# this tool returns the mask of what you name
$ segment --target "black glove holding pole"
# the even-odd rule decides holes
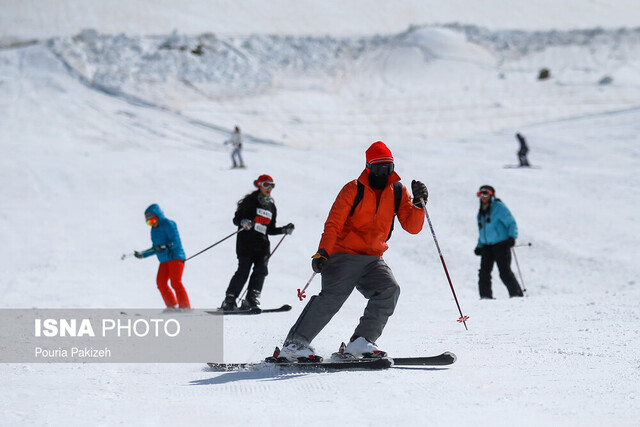
[[[420,181],[412,180],[411,187],[413,195],[413,203],[415,207],[423,208],[422,201],[420,200],[424,200],[426,204],[428,197],[428,191],[426,185]]]
[[[291,235],[293,232],[295,228],[294,224],[292,223],[290,223],[282,227],[282,234]]]
[[[317,253],[313,255],[312,260],[312,268],[315,273],[321,273],[324,269],[328,261],[329,256],[327,252],[323,249],[319,249]]]

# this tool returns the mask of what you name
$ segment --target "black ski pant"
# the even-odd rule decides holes
[[[248,293],[249,295],[253,293],[259,295],[262,290],[265,278],[268,274],[268,268],[269,252],[253,252],[255,253],[238,255],[238,266],[237,270],[231,279],[225,295],[233,294],[237,298],[249,278]],[[249,277],[252,265],[254,270]]]
[[[491,274],[494,262],[498,267],[500,278],[508,290],[511,297],[518,296],[523,296],[522,290],[514,274],[511,269],[511,249],[504,241],[494,245],[486,245],[481,248],[481,263],[479,273],[479,292],[481,298],[493,298],[491,281],[492,283]]]

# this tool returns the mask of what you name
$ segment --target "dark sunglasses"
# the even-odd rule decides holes
[[[267,181],[264,181],[260,183],[260,185],[261,187],[266,189],[269,188],[273,189],[275,187],[275,183]]]
[[[379,163],[367,164],[371,174],[375,176],[382,176],[384,175],[389,176],[394,170],[394,163],[390,162],[383,162]]]

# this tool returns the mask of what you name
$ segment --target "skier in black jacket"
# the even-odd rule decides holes
[[[527,145],[526,140],[523,135],[517,132],[516,137],[519,142],[519,151],[517,152],[519,161],[519,167],[529,167],[530,165],[527,156],[528,151],[529,153],[529,148]]]
[[[269,175],[263,174],[254,183],[257,190],[248,194],[239,203],[232,222],[242,230],[237,236],[236,247],[238,262],[238,267],[228,286],[225,299],[222,304],[221,309],[226,310],[234,310],[238,308],[236,301],[248,278],[249,282],[246,297],[242,302],[240,310],[246,310],[259,308],[259,299],[268,270],[267,266],[270,255],[270,244],[268,235],[287,234],[292,234],[295,225],[290,223],[282,227],[276,227],[277,210],[273,199],[270,195],[272,190],[275,186],[274,180]],[[249,274],[253,264],[253,270],[249,279]]]

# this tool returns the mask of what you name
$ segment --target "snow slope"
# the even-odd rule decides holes
[[[382,2],[362,13],[366,17],[387,13],[387,26],[347,18],[365,7],[353,1],[338,20],[336,7],[315,11],[322,30],[310,25],[304,13],[281,1],[269,10],[292,25],[259,16],[261,2],[215,34],[201,34],[201,14],[177,15],[174,2],[128,2],[112,10],[154,11],[134,31],[115,15],[105,15],[95,4],[62,2],[54,10],[42,6],[16,31],[5,25],[37,2],[1,3],[2,37],[43,37],[42,41],[0,49],[0,216],[4,225],[0,252],[2,308],[162,307],[154,282],[157,261],[120,260],[120,255],[150,245],[142,211],[154,201],[178,224],[188,256],[232,232],[234,206],[261,172],[273,175],[280,222],[297,224],[271,261],[262,305],[293,304],[293,312],[225,319],[225,361],[256,361],[273,352],[304,307],[294,296],[311,274],[310,264],[329,208],[341,186],[361,172],[367,146],[380,138],[390,145],[402,180],[422,179],[430,189],[429,211],[464,314],[470,315],[468,332],[456,321],[458,313],[428,229],[414,237],[396,227],[386,259],[403,289],[399,304],[378,344],[393,355],[405,356],[455,351],[459,362],[447,369],[394,369],[377,373],[285,374],[272,371],[215,373],[193,364],[1,364],[0,425],[241,425],[505,425],[636,426],[638,417],[640,269],[637,265],[640,105],[638,30],[624,29],[636,4],[592,2],[563,1],[537,9],[532,1],[507,10],[497,1],[484,2],[483,14],[467,2],[432,8],[428,23],[413,2],[403,2],[391,12]],[[494,301],[478,301],[476,284],[479,259],[475,256],[477,187],[490,182],[517,218],[520,231],[518,258],[529,297],[512,301],[494,272]],[[231,240],[187,263],[184,280],[194,308],[217,307],[236,265]],[[365,302],[356,292],[313,343],[326,356],[351,335]],[[229,170],[229,153],[222,143],[236,123],[245,131],[247,170]],[[528,137],[534,169],[503,168],[516,162],[516,130]],[[71,5],[77,10],[64,29],[56,16]],[[160,18],[171,16],[179,32],[171,34]],[[536,80],[542,67],[551,69],[551,80]],[[98,28],[78,34],[75,25]],[[234,16],[241,3],[223,10]],[[317,277],[308,294],[320,291]],[[206,43],[202,56],[190,51]],[[433,26],[433,22],[462,24]]]

